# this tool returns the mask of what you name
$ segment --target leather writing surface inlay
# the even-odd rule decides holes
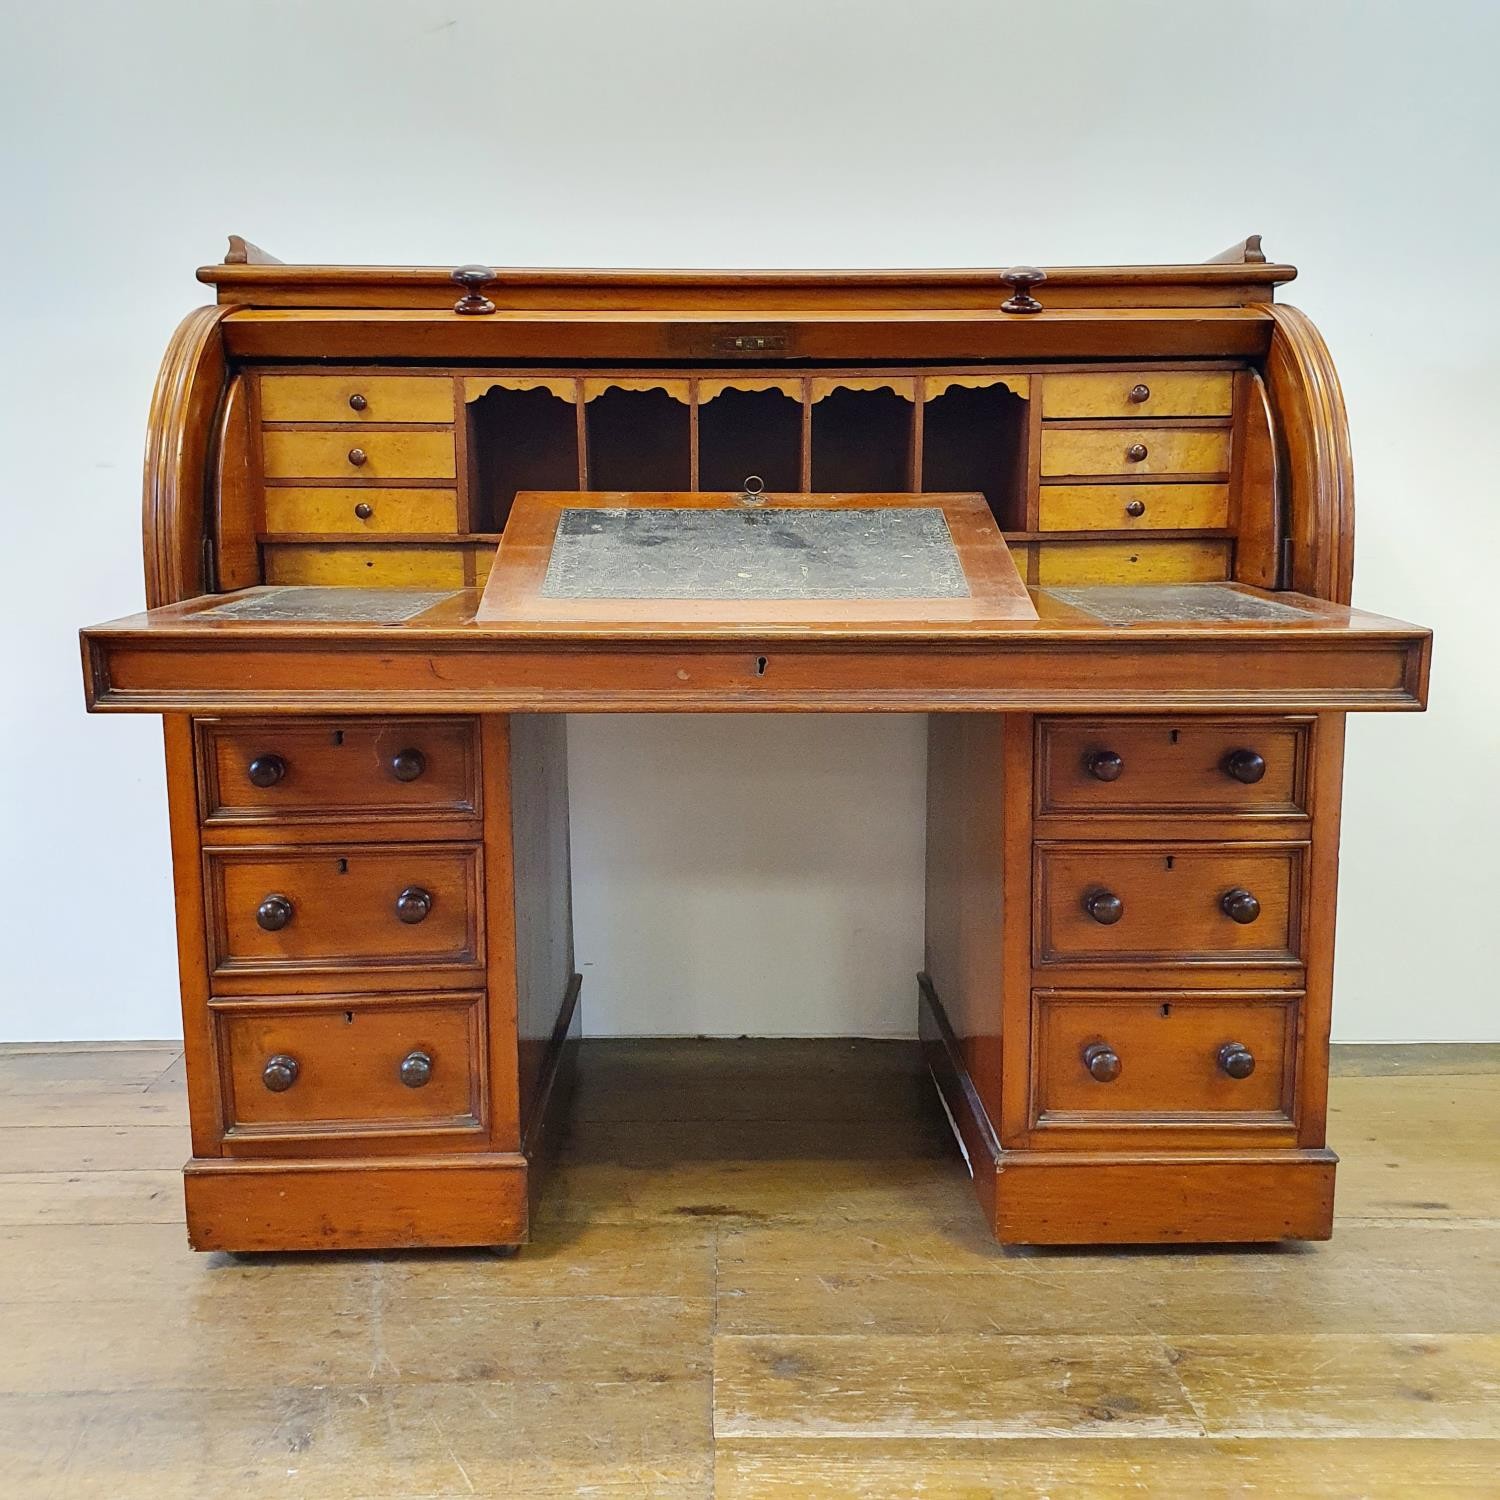
[[[201,613],[223,619],[254,622],[337,621],[379,624],[402,624],[452,596],[453,590],[429,591],[389,588],[288,586],[265,590],[208,608]]]
[[[1149,622],[1256,622],[1289,621],[1307,617],[1305,610],[1215,584],[1096,586],[1047,589],[1049,595],[1106,623],[1122,625]]]
[[[566,509],[560,517],[542,593],[547,598],[750,600],[964,598],[970,591],[943,512],[933,507],[826,509],[782,507],[774,509],[708,510],[654,508]]]

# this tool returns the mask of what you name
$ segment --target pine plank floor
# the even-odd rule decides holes
[[[1341,1154],[1336,1237],[1329,1245],[1115,1252],[1001,1250],[989,1241],[912,1046],[901,1042],[587,1042],[574,1118],[531,1245],[512,1261],[479,1252],[237,1257],[187,1251],[177,1171],[188,1150],[180,1049],[155,1043],[0,1047],[0,1494],[8,1500],[199,1500],[256,1495],[306,1500],[401,1500],[461,1496],[976,1500],[976,1496],[1497,1496],[1500,1485],[1500,1046],[1338,1049],[1329,1137]]]

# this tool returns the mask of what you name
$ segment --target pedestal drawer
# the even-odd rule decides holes
[[[478,847],[447,845],[250,848],[204,852],[211,964],[215,973],[338,970],[400,966],[421,967],[425,982],[439,982],[427,971],[443,967],[474,967],[481,961],[481,856]]]
[[[1298,995],[1281,992],[1210,994],[1188,992],[1098,993],[1040,991],[1034,995],[1033,1015],[1035,1032],[1032,1120],[1036,1127],[1113,1124],[1184,1124],[1198,1121],[1276,1123],[1291,1121],[1294,1099]]]
[[[393,1129],[478,1129],[485,1119],[483,996],[468,994],[449,997],[340,997],[328,1000],[215,1002],[214,1013],[226,1135],[230,1137],[319,1131],[368,1132]]]
[[[1086,846],[1072,843],[1039,843],[1036,848],[1038,907],[1035,939],[1036,961],[1040,965],[1247,962],[1294,963],[1300,959],[1301,876],[1305,844],[1127,845]]]
[[[478,727],[472,719],[359,719],[300,720],[284,719],[199,721],[200,811],[204,825],[375,815],[476,817],[480,809]]]
[[[1092,721],[1072,719],[1041,720],[1038,731],[1038,816],[1098,813],[1185,813],[1299,815],[1307,811],[1306,780],[1307,722],[1155,718]]]

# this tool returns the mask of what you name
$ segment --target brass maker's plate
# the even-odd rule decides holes
[[[710,509],[624,507],[566,509],[561,512],[541,594],[553,599],[822,600],[966,598],[971,593],[943,511],[937,507]]]

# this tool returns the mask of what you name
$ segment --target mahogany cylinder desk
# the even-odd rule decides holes
[[[150,411],[143,512],[147,610],[82,632],[88,707],[163,715],[193,1152],[184,1174],[192,1244],[240,1251],[519,1243],[566,1092],[582,1011],[571,926],[565,715],[609,711],[919,712],[929,716],[926,954],[914,988],[923,1048],[993,1232],[1004,1242],[1258,1241],[1329,1236],[1336,1164],[1325,1130],[1344,715],[1425,706],[1429,632],[1350,608],[1354,505],[1344,406],[1329,353],[1308,318],[1274,297],[1295,270],[1264,258],[1257,236],[1209,263],[1134,267],[819,273],[606,272],[287,265],[234,238],[226,263],[199,271],[217,301],[188,314],[170,343]],[[784,571],[773,589],[735,549],[760,537]],[[677,557],[701,582],[673,584]]]

